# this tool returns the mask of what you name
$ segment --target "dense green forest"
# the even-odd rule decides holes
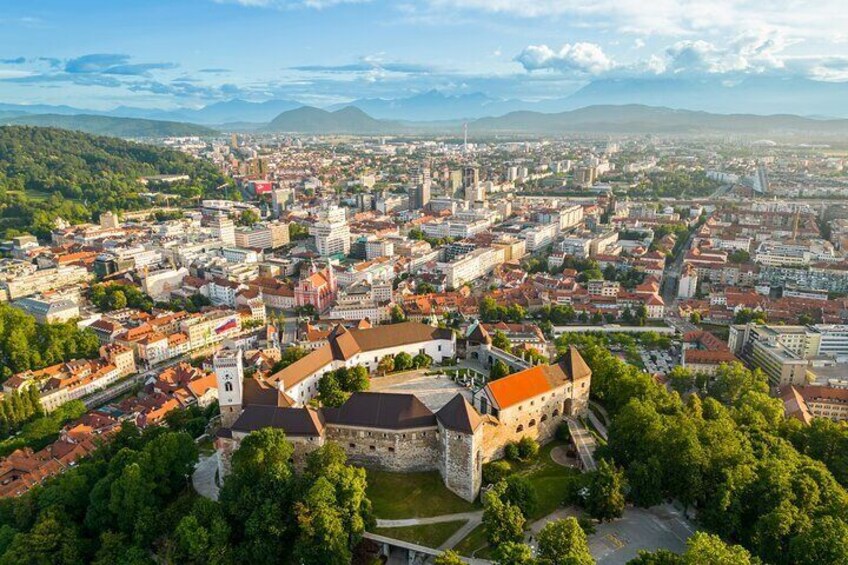
[[[7,236],[20,232],[30,232],[42,236],[48,235],[57,216],[73,224],[90,220],[107,210],[133,210],[148,207],[152,204],[141,193],[163,191],[187,201],[206,195],[228,196],[231,189],[227,186],[219,192],[216,188],[227,183],[227,179],[210,163],[170,149],[59,129],[21,126],[0,126],[0,231]],[[160,186],[142,184],[141,177],[157,174],[186,174],[191,180]]]
[[[22,311],[4,303],[0,308],[0,380],[4,380],[14,374],[22,371],[39,369],[68,360],[97,357],[100,343],[95,333],[88,329],[80,330],[73,321],[64,323],[40,324],[31,316]]]
[[[630,501],[647,507],[674,498],[696,512],[698,523],[728,541],[740,544],[768,564],[816,564],[848,562],[848,493],[839,481],[845,481],[846,427],[824,423],[805,429],[797,421],[785,419],[782,402],[769,396],[766,377],[759,371],[749,371],[739,364],[723,367],[714,378],[702,383],[707,391],[682,397],[676,392],[669,392],[646,374],[614,357],[602,339],[585,336],[579,346],[593,372],[592,395],[606,406],[612,417],[608,443],[597,454],[623,468]],[[691,387],[697,383],[697,376],[689,375]],[[643,563],[677,563],[660,559]]]
[[[197,448],[189,433],[157,427],[140,432],[132,423],[125,423],[115,440],[67,472],[18,498],[0,500],[0,564],[143,564],[166,563],[206,564],[251,563],[284,563],[348,565],[366,527],[372,525],[370,504],[365,494],[365,471],[346,464],[345,452],[331,443],[312,453],[304,470],[291,467],[293,448],[281,431],[266,429],[249,435],[233,458],[232,474],[226,478],[218,503],[195,495],[189,479],[198,458]]]
[[[81,114],[71,115],[49,114],[36,114],[11,117],[5,120],[6,125],[24,125],[46,127],[53,127],[78,131],[100,135],[140,138],[146,137],[201,136],[214,135],[216,132],[210,128],[194,124],[169,121]]]

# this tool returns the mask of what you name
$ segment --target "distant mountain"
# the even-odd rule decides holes
[[[201,136],[214,135],[216,131],[207,127],[192,124],[154,120],[91,115],[84,114],[74,115],[46,114],[37,114],[5,118],[0,119],[0,123],[11,125],[25,125],[49,127],[80,131],[86,133],[128,138],[160,137],[177,136]]]
[[[514,112],[498,118],[486,118],[475,121],[468,128],[474,134],[518,133],[551,135],[577,133],[624,134],[654,133],[659,134],[731,134],[772,135],[815,134],[830,136],[848,134],[848,120],[820,120],[789,115],[717,114],[639,105],[598,105],[560,113]]]
[[[469,122],[469,133],[473,136],[511,134],[546,135],[579,134],[719,134],[787,136],[796,134],[830,136],[848,134],[848,120],[820,120],[789,115],[717,114],[639,105],[598,105],[565,112],[545,113],[527,111],[513,112],[500,117],[479,119]],[[404,122],[373,119],[360,109],[348,107],[332,112],[310,107],[304,107],[279,114],[264,131],[315,134],[342,134],[365,135],[398,134],[432,134],[457,133],[458,122]]]
[[[347,107],[333,111],[328,111],[313,107],[306,106],[284,112],[271,121],[264,130],[270,132],[285,132],[315,134],[337,134],[374,135],[400,132],[410,130],[409,126],[396,122],[380,120],[373,118],[358,108]]]
[[[213,125],[236,122],[267,123],[283,112],[303,106],[300,102],[285,100],[271,100],[264,102],[251,102],[238,99],[215,103],[196,110],[190,109],[183,109],[149,115],[148,117],[178,121],[183,121],[209,125]],[[116,115],[121,109],[113,110]]]
[[[69,115],[85,113],[94,114],[99,114],[102,112],[94,111],[87,111],[65,105],[27,104],[16,104],[0,103],[0,112],[11,112],[19,114],[56,114]]]
[[[332,106],[327,109],[333,110],[349,106],[358,108],[375,118],[382,119],[420,121],[428,121],[470,119],[498,115],[523,108],[527,103],[520,101],[506,101],[492,98],[480,92],[463,95],[453,96],[434,90],[406,98],[390,99],[375,98],[355,100],[349,103]]]
[[[760,115],[787,114],[806,116],[848,117],[848,106],[844,103],[848,96],[848,83],[817,81],[801,78],[749,77],[737,82],[730,82],[720,79],[670,79],[666,78],[644,79],[609,79],[593,81],[562,101],[569,107],[561,109],[573,109],[594,105],[616,105],[637,104],[727,114],[747,113]]]

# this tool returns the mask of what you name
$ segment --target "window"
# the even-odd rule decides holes
[[[370,451],[376,451],[376,449],[375,445],[370,445],[369,447]]]
[[[388,450],[390,452],[395,452],[395,448],[393,447],[389,447]]]
[[[553,417],[555,417],[559,415],[559,409],[555,409],[552,414]]]
[[[225,391],[227,392],[231,392],[233,391],[233,387],[232,382],[226,382],[225,385]]]
[[[536,421],[535,419],[531,419],[528,425],[528,427],[532,427],[536,425]]]
[[[516,433],[519,433],[523,431],[524,429],[523,425],[519,425],[516,429]]]
[[[440,344],[438,347],[438,351],[440,352],[442,351],[442,347]]]
[[[355,448],[356,446],[357,445],[353,443],[349,443],[349,447],[351,448]]]
[[[542,415],[540,419],[540,423],[544,422],[548,419],[547,415]]]

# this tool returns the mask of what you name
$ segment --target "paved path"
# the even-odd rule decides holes
[[[589,420],[598,432],[598,433],[605,441],[608,440],[608,433],[606,427],[597,417],[592,410],[588,410],[587,415]]]
[[[593,400],[589,400],[590,406],[596,410],[600,415],[604,422],[605,426],[609,426],[611,421],[608,411],[602,405],[597,402]]]
[[[219,488],[215,480],[216,474],[218,470],[218,455],[216,453],[211,456],[201,457],[192,475],[192,483],[196,492],[200,495],[213,500],[218,500],[219,492]]]
[[[594,471],[597,467],[594,458],[594,453],[596,446],[595,439],[583,425],[573,418],[568,418],[567,420],[570,433],[583,466],[583,471]]]
[[[441,515],[438,516],[416,518],[389,520],[381,519],[377,519],[377,527],[382,528],[405,527],[440,523],[464,520],[473,520],[475,519],[482,520],[483,510],[479,511]]]
[[[479,516],[469,520],[452,535],[441,545],[439,547],[440,550],[445,551],[454,547],[466,537],[476,528],[482,523],[482,511]]]

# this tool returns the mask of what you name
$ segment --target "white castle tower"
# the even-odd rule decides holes
[[[228,429],[237,420],[242,410],[243,388],[243,381],[244,375],[241,349],[221,350],[214,355],[213,364],[217,379],[219,404],[222,417],[222,425]]]

